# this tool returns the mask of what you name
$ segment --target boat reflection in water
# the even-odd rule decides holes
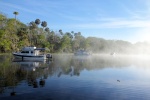
[[[36,61],[26,61],[16,60],[18,61],[13,61],[21,67],[19,68],[30,71],[34,71],[42,64],[40,63],[45,63],[45,61],[40,61],[42,62]]]
[[[28,82],[28,86],[33,86],[33,88],[38,88],[40,85],[40,87],[44,87],[45,83],[45,79],[49,76],[47,75],[46,74],[47,69],[48,71],[49,66],[48,66],[50,62],[46,62],[46,60],[42,61],[20,61],[14,62],[20,66],[20,71],[26,71],[26,81]]]
[[[0,94],[4,94],[0,96],[1,97],[5,96],[4,97],[8,95],[13,96],[15,96],[19,94],[24,94],[25,90],[28,88],[39,88],[44,87],[46,83],[45,80],[47,79],[48,75],[48,70],[50,66],[51,62],[49,61],[28,61],[14,60],[9,68],[9,70],[7,67],[3,67],[5,68],[3,73],[5,74],[1,75],[0,76]],[[19,89],[20,87],[21,85],[21,90]],[[28,87],[26,86],[27,84],[28,86]],[[28,89],[31,90],[33,89]],[[23,88],[24,86],[24,90]]]

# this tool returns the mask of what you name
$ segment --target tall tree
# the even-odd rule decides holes
[[[12,13],[15,15],[15,19],[16,21],[16,17],[19,13],[15,11],[15,12]]]
[[[29,23],[30,35],[29,33],[30,45],[35,45],[33,43],[37,42],[36,41],[36,37],[35,30],[37,27],[36,23],[33,21]]]
[[[37,19],[36,18],[35,23],[37,26],[41,23],[40,20],[41,19]]]
[[[29,23],[29,29],[32,30],[36,28],[37,28],[36,23],[32,21],[32,22]]]
[[[51,30],[47,27],[46,29],[45,27],[45,31],[49,33],[50,31]]]
[[[59,30],[60,35],[63,35],[62,29]]]
[[[47,28],[47,22],[46,21],[42,21],[41,26],[43,27],[43,31],[46,26]]]
[[[19,13],[15,11],[15,12],[12,13],[15,15],[15,27],[16,25],[16,17]]]

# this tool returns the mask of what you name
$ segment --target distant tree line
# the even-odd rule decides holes
[[[54,53],[72,53],[80,49],[92,51],[94,53],[109,53],[113,52],[120,53],[131,53],[129,54],[135,53],[150,54],[150,44],[146,42],[141,42],[133,44],[129,42],[120,40],[106,40],[102,38],[90,37],[84,38],[86,37],[82,36],[81,32],[73,32],[75,31],[67,32],[63,32],[62,29],[58,30],[59,31],[54,31],[47,27],[47,23],[46,21],[42,21],[39,19],[35,19],[35,21],[32,21],[27,24],[22,23],[21,21],[17,20],[16,16],[20,13],[14,11],[15,18],[7,18],[4,14],[0,14],[0,52],[3,53],[17,51],[21,48],[25,46],[34,46],[44,48],[49,52]]]

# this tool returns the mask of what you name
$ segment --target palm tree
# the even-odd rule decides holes
[[[15,11],[15,12],[12,13],[15,15],[15,19],[16,21],[16,17],[19,13]]]
[[[41,23],[40,20],[41,19],[36,19],[35,22],[37,26]]]
[[[47,36],[50,32],[50,30],[47,26],[45,29],[46,33],[45,38],[47,37],[46,34]]]
[[[15,15],[15,27],[16,25],[16,17],[19,13],[15,11],[15,12],[12,13]]]
[[[29,23],[29,29],[32,30],[36,29],[37,27],[35,22],[33,21]]]
[[[60,35],[63,35],[63,33],[61,29],[59,31]]]
[[[41,23],[40,19],[36,19],[34,23],[35,23],[37,27],[36,26],[37,29],[36,30],[38,35],[39,33],[38,25]]]
[[[30,45],[32,45],[32,41],[34,41],[34,37],[35,37],[34,31],[37,27],[36,23],[33,21],[29,23],[29,29],[31,30],[30,33],[29,40],[30,38]]]
[[[49,33],[50,31],[51,30],[47,27],[46,29],[45,27],[45,31]]]
[[[44,30],[44,27],[47,27],[47,22],[46,21],[42,21],[41,25],[43,28]]]
[[[47,27],[47,22],[46,21],[42,21],[41,25],[43,28],[43,32],[45,27]],[[45,37],[46,40],[46,35],[44,31],[43,33],[44,33]]]

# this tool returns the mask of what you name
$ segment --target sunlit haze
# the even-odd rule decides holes
[[[42,21],[46,21],[50,30],[57,31],[61,28],[63,32],[70,32],[72,31],[77,32],[81,32],[82,35],[86,37],[92,36],[93,37],[98,37],[106,39],[117,40],[123,40],[128,41],[134,43],[140,41],[140,42],[149,41],[150,33],[150,0],[14,0],[1,0],[0,3],[0,12],[4,14],[9,18],[14,18],[14,16],[13,12],[15,11],[19,12],[17,19],[26,24],[38,18]]]

